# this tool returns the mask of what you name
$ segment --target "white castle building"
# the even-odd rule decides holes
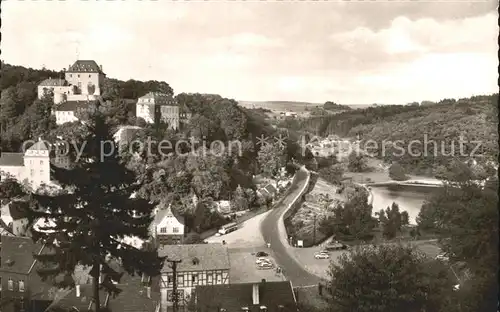
[[[55,107],[53,111],[56,117],[56,123],[61,124],[78,120],[75,113],[80,109],[87,107],[89,102],[100,101],[103,88],[104,80],[106,76],[102,70],[102,66],[99,66],[94,60],[78,60],[66,70],[64,79],[58,79],[50,78],[43,81],[38,85],[38,98],[42,98],[44,95],[53,93]]]

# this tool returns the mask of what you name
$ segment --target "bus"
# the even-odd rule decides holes
[[[218,232],[219,233],[222,235],[227,234],[238,229],[238,224],[235,222],[224,225],[220,228]]]

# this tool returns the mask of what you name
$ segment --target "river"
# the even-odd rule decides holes
[[[380,211],[380,209],[385,209],[394,202],[398,203],[400,210],[408,211],[410,224],[416,224],[415,220],[425,200],[429,198],[438,188],[422,186],[372,186],[371,191],[373,195],[373,200],[372,204],[374,213]]]

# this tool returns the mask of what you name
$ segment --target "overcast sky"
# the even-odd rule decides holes
[[[206,2],[172,1],[83,1],[79,0],[53,1],[10,1],[2,2],[2,59],[7,63],[38,68],[43,67],[59,70],[79,59],[92,59],[101,64],[108,77],[123,79],[163,80],[169,83],[176,93],[185,92],[215,93],[240,100],[284,100],[322,102],[329,100],[344,104],[369,104],[373,103],[402,104],[415,101],[455,98],[497,92],[497,39],[498,35],[496,1],[478,2],[353,2],[232,2],[212,0]]]

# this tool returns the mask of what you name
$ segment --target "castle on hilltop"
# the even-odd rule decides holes
[[[102,70],[102,66],[99,66],[94,60],[77,60],[73,65],[68,67],[65,71],[65,79],[57,79],[49,78],[41,82],[38,86],[38,97],[41,99],[45,94],[52,93],[54,97],[54,104],[59,104],[66,101],[79,101],[96,100],[100,97],[104,82],[106,76]]]
[[[52,94],[55,106],[53,111],[58,125],[68,122],[78,121],[75,113],[79,110],[88,108],[90,102],[102,101],[101,94],[103,88],[104,80],[106,76],[102,69],[94,60],[78,60],[72,65],[65,69],[65,79],[59,79],[49,78],[41,82],[38,86],[38,99],[48,94]]]

